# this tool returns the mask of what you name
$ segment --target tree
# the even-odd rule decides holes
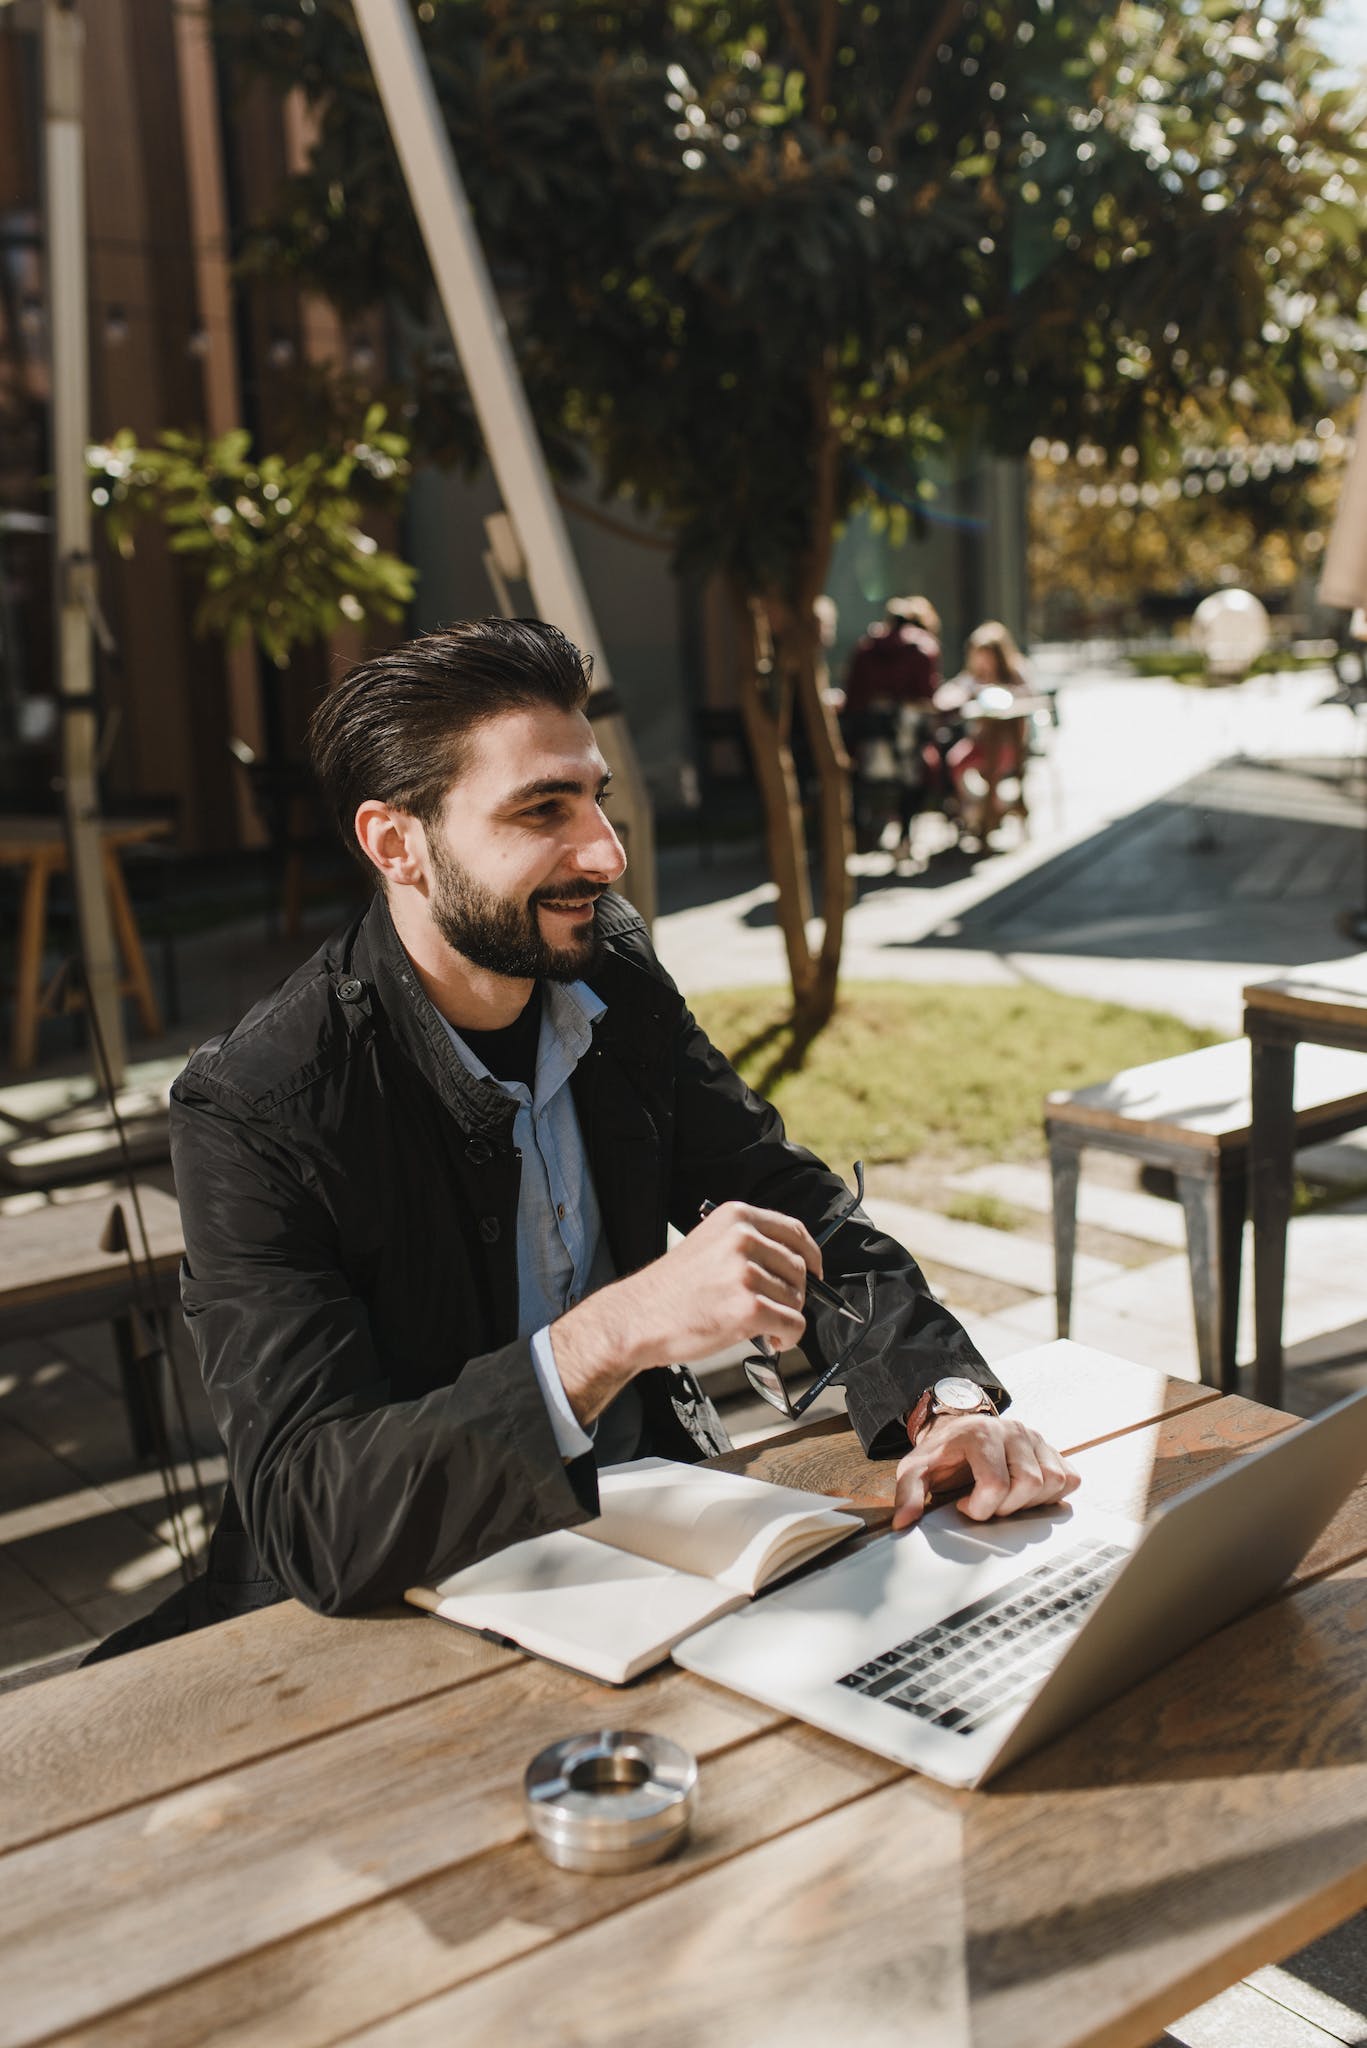
[[[588,451],[604,494],[630,496],[672,536],[680,566],[724,578],[742,647],[740,700],[756,763],[798,1021],[817,1029],[836,999],[850,835],[847,764],[824,698],[815,608],[840,522],[861,505],[891,501],[900,520],[932,493],[923,464],[938,445],[1019,455],[1040,434],[1151,459],[1184,401],[1231,416],[1242,406],[1317,412],[1323,323],[1357,313],[1361,176],[1357,110],[1325,81],[1312,33],[1319,0],[1247,10],[1223,0],[1145,7],[1113,0],[551,0],[423,0],[418,9],[439,91],[540,422]],[[417,323],[431,321],[430,283],[346,0],[218,0],[218,34],[233,61],[308,95],[319,121],[314,157],[251,242],[252,263],[326,291],[344,308],[387,298]],[[800,716],[819,780],[821,937],[808,940],[813,905],[791,742]]]
[[[232,641],[250,636],[277,667],[286,667],[293,648],[323,638],[346,621],[357,623],[370,616],[397,621],[414,594],[414,571],[365,532],[358,485],[372,497],[392,497],[405,490],[409,473],[407,438],[385,430],[385,411],[371,406],[358,434],[338,445],[295,455],[272,453],[253,458],[245,429],[206,442],[194,435],[165,431],[154,446],[141,446],[127,429],[87,453],[94,501],[121,553],[132,554],[137,521],[152,517],[167,527],[170,550],[189,558],[201,571],[203,586],[195,616],[196,630]]]
[[[1086,442],[1074,449],[1040,439],[1031,449],[1030,581],[1045,597],[1041,607],[1050,636],[1136,618],[1144,600],[1159,600],[1170,615],[1193,610],[1200,595],[1220,585],[1239,584],[1266,598],[1286,599],[1314,584],[1341,489],[1352,427],[1350,407],[1316,421],[1314,432],[1288,433],[1283,419],[1248,420],[1211,438],[1192,407],[1188,439],[1176,440],[1142,468],[1136,448],[1126,448],[1111,466],[1100,448]]]

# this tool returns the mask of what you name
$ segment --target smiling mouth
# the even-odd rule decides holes
[[[573,914],[581,912],[592,912],[595,901],[594,897],[567,899],[539,899],[539,907],[557,914]]]

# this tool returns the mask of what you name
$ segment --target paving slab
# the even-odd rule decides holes
[[[1148,1366],[1160,1367],[1172,1376],[1196,1381],[1200,1378],[1195,1337],[1189,1309],[1182,1321],[1122,1314],[1109,1308],[1094,1295],[1082,1295],[1073,1302],[1070,1335],[1076,1342]],[[1056,1306],[1053,1297],[1043,1297],[1012,1311],[1009,1318],[1001,1318],[1035,1345],[1057,1337]]]
[[[97,1639],[95,1632],[74,1613],[65,1607],[54,1606],[49,1612],[17,1621],[0,1632],[0,1674],[16,1673],[34,1667],[41,1668],[70,1657],[73,1652],[83,1654]]]
[[[8,1547],[14,1561],[66,1607],[110,1592],[133,1591],[178,1569],[177,1554],[133,1517],[110,1508],[96,1521],[58,1523],[12,1541]]]
[[[1247,1982],[1242,1982],[1170,2025],[1163,2042],[1181,2044],[1181,2048],[1342,2048],[1344,2037],[1335,2035],[1281,2005]],[[1360,2033],[1347,2039],[1362,2038]]]
[[[1077,1216],[1079,1223],[1145,1242],[1177,1249],[1186,1248],[1185,1220],[1179,1204],[1135,1190],[1111,1186],[1088,1178],[1084,1161],[1078,1189]],[[1052,1181],[1047,1163],[1006,1162],[975,1167],[952,1177],[948,1185],[967,1192],[984,1193],[1039,1215],[1052,1216]]]
[[[864,1206],[874,1221],[916,1256],[996,1279],[1037,1294],[1051,1293],[1055,1284],[1053,1244],[1042,1240],[965,1221],[883,1197],[869,1195]],[[1079,1253],[1075,1263],[1075,1289],[1097,1286],[1127,1271],[1114,1262]]]
[[[1367,1936],[1367,1913],[1359,1913],[1344,1925],[1319,1939],[1284,1963],[1254,1971],[1246,1981],[1269,1998],[1345,2043],[1367,2043]]]
[[[60,1605],[48,1591],[22,1567],[8,1550],[0,1551],[0,1647],[15,1623],[51,1615]]]
[[[987,1363],[994,1366],[1009,1360],[1012,1356],[1032,1347],[1039,1341],[1004,1316],[984,1316],[956,1311],[959,1320]]]

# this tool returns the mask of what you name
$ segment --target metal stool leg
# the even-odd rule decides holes
[[[1177,1185],[1185,1216],[1200,1377],[1203,1385],[1223,1385],[1226,1353],[1231,1341],[1225,1330],[1225,1274],[1222,1255],[1222,1188],[1214,1170],[1197,1174],[1178,1173]]]
[[[162,1387],[149,1371],[138,1338],[138,1325],[132,1313],[125,1313],[112,1318],[112,1324],[122,1391],[135,1455],[141,1460],[165,1455],[168,1439]]]
[[[1220,1243],[1219,1259],[1221,1302],[1221,1339],[1219,1355],[1219,1382],[1222,1393],[1231,1394],[1238,1392],[1238,1369],[1236,1359],[1243,1239],[1248,1200],[1248,1181],[1245,1161],[1227,1163],[1220,1185]]]
[[[1076,1237],[1076,1204],[1080,1165],[1080,1147],[1050,1135],[1050,1164],[1053,1200],[1053,1218],[1056,1279],[1057,1336],[1066,1339],[1070,1333],[1072,1287]]]

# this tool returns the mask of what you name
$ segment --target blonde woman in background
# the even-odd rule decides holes
[[[947,751],[946,761],[958,802],[962,828],[984,843],[1008,812],[1014,811],[1023,822],[1029,817],[1023,785],[1029,745],[1030,710],[1023,704],[1015,711],[1013,702],[1031,697],[1032,685],[1028,667],[1009,629],[997,620],[981,624],[966,641],[964,669],[936,693],[936,709],[961,716],[966,730]],[[1001,784],[1015,782],[1016,794],[1003,798]]]

